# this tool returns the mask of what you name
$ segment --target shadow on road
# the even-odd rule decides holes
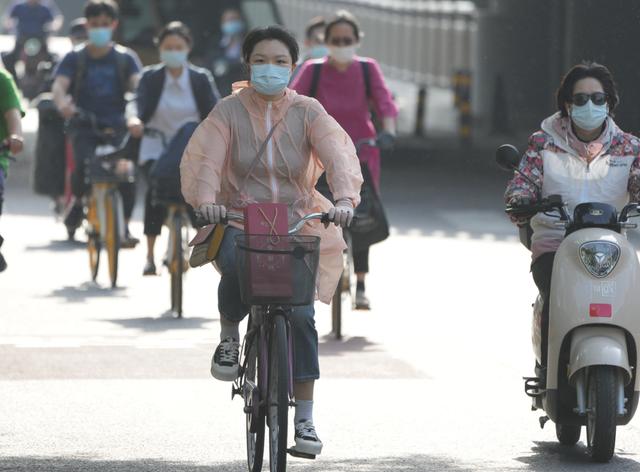
[[[58,240],[54,240],[46,244],[41,245],[27,246],[25,249],[28,251],[37,251],[60,252],[66,252],[78,250],[86,250],[87,244],[81,241]]]
[[[155,472],[242,472],[246,471],[246,463],[238,461],[208,465],[183,462],[175,462],[147,459],[120,461],[102,461],[78,458],[56,457],[5,457],[0,459],[0,470],[10,470],[14,472]],[[457,465],[453,459],[423,455],[409,455],[401,457],[372,458],[353,460],[324,460],[312,461],[290,460],[287,469],[292,471],[335,472],[351,471],[356,472],[388,472],[392,471],[417,472],[442,471],[449,472],[470,470],[468,468]],[[268,468],[266,457],[264,468]]]
[[[589,458],[586,447],[582,441],[574,447],[563,446],[557,442],[534,442],[535,445],[530,449],[533,454],[516,458],[515,460],[528,465],[529,470],[536,471],[545,471],[556,470],[582,472],[586,467],[591,468],[595,468],[599,471],[609,470],[618,472],[621,471],[636,471],[640,470],[640,463],[635,460],[624,457],[624,453],[617,452],[612,461],[608,464],[594,464]]]
[[[322,338],[319,346],[320,354],[323,356],[340,356],[355,352],[381,352],[380,346],[370,341],[364,337],[352,337],[341,340],[336,340],[330,333]]]
[[[203,328],[206,324],[212,322],[214,319],[197,317],[193,318],[175,318],[167,313],[159,318],[146,317],[125,319],[113,319],[101,320],[119,325],[124,328],[147,332],[160,332],[174,330],[183,330]]]
[[[64,298],[67,303],[82,303],[90,299],[102,297],[106,297],[113,298],[118,297],[122,298],[126,297],[126,288],[122,287],[110,288],[112,287],[101,286],[93,282],[87,282],[77,287],[69,286],[54,290],[46,297],[51,298]]]

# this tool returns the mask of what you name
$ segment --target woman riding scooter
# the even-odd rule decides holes
[[[613,77],[604,66],[592,62],[573,67],[564,78],[557,93],[558,112],[544,121],[541,130],[531,136],[528,149],[521,161],[514,147],[507,145],[499,147],[497,158],[501,167],[517,171],[506,192],[507,212],[521,228],[521,240],[533,253],[532,274],[541,294],[534,305],[532,338],[537,364],[535,377],[525,378],[525,393],[532,398],[532,409],[546,412],[539,420],[542,428],[548,420],[554,421],[559,442],[567,446],[575,445],[580,439],[582,426],[586,426],[586,444],[591,458],[597,462],[608,462],[614,454],[617,427],[628,424],[634,417],[640,398],[640,378],[638,374],[638,347],[640,343],[640,323],[638,319],[640,266],[636,250],[626,237],[626,229],[638,227],[629,219],[640,216],[640,139],[620,130],[611,117],[619,100]]]
[[[531,181],[518,174],[509,182],[505,195],[506,204],[513,207],[528,203],[534,203],[552,193],[560,194],[572,213],[576,205],[595,200],[613,205],[619,212],[628,201],[640,202],[640,141],[634,136],[621,130],[613,120],[613,112],[620,101],[617,88],[611,73],[605,66],[595,63],[583,63],[572,68],[562,80],[556,96],[558,112],[543,121],[540,129],[529,138],[529,145],[520,165],[520,169]],[[544,380],[547,330],[551,276],[555,253],[564,237],[565,230],[557,225],[557,220],[539,213],[530,220],[533,232],[531,240],[532,261],[531,270],[535,282],[544,300],[543,319],[542,366],[537,366],[539,376]],[[519,226],[528,224],[528,219],[511,218]],[[637,156],[633,162],[616,159],[630,155]]]

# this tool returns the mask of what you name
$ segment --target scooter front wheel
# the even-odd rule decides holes
[[[616,434],[617,414],[616,401],[617,373],[614,367],[608,366],[596,366],[589,369],[588,377],[587,412],[587,439],[589,453],[593,461],[602,463],[610,461],[614,453]]]

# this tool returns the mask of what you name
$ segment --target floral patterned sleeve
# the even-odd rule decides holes
[[[638,156],[632,164],[629,177],[628,186],[628,190],[629,194],[630,202],[640,202],[640,156]]]
[[[528,147],[520,163],[519,170],[540,187],[542,189],[543,177],[543,163],[541,153],[546,143],[547,139],[546,134],[539,132],[534,134],[530,137]],[[539,191],[534,185],[523,177],[519,173],[515,173],[513,178],[508,184],[505,194],[505,203],[510,204],[515,203],[524,199],[527,199],[533,202],[538,198]]]

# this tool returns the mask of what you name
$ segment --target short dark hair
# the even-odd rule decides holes
[[[89,0],[86,4],[84,8],[84,15],[87,19],[99,16],[103,14],[110,17],[114,20],[117,20],[119,15],[119,8],[117,4],[112,0]]]
[[[276,25],[276,26],[259,27],[254,29],[248,33],[244,40],[242,50],[242,55],[244,60],[248,65],[252,53],[256,45],[260,42],[266,40],[277,40],[285,44],[289,50],[293,64],[297,63],[299,56],[299,46],[293,34],[281,27]]]
[[[331,29],[339,24],[348,24],[353,28],[354,34],[358,41],[360,40],[363,35],[359,24],[357,20],[353,14],[346,10],[339,10],[330,21],[326,24],[325,31],[325,42],[330,38]]]
[[[321,16],[316,16],[310,20],[306,27],[305,32],[305,36],[307,40],[312,39],[313,32],[317,29],[322,28],[323,30],[323,34],[327,23],[325,18]]]
[[[156,40],[156,45],[160,45],[168,36],[176,35],[182,38],[191,46],[193,45],[193,37],[189,28],[183,23],[179,21],[173,21],[166,25],[161,31],[158,36]]]
[[[557,92],[556,97],[557,107],[563,117],[567,117],[566,103],[572,103],[573,97],[573,91],[576,83],[585,78],[594,78],[600,82],[606,95],[610,115],[619,103],[619,96],[617,86],[612,74],[605,66],[595,62],[584,62],[571,68],[563,78]]]

